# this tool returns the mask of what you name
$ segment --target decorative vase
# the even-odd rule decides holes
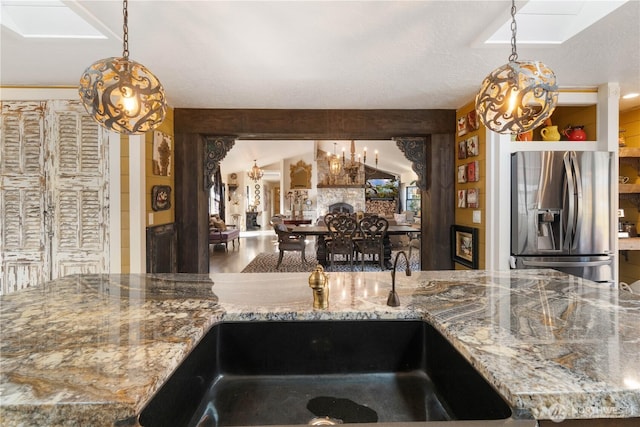
[[[532,141],[533,139],[533,131],[529,131],[525,132],[517,134],[517,140],[520,141]]]
[[[558,126],[548,126],[542,129],[541,130],[542,141],[558,141],[562,138],[558,130]]]

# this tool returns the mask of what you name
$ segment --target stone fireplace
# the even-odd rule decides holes
[[[317,203],[318,215],[321,217],[330,212],[333,206],[331,205],[337,205],[341,206],[348,205],[352,207],[353,212],[364,211],[365,209],[365,193],[364,188],[329,187],[319,187],[317,190]]]

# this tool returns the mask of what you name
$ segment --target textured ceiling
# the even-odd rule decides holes
[[[176,108],[221,108],[456,109],[472,100],[483,78],[493,69],[507,62],[510,46],[480,46],[480,38],[509,18],[510,1],[484,1],[151,1],[129,0],[130,57],[151,69],[165,86],[169,104]],[[640,0],[632,0],[563,44],[546,47],[517,46],[520,58],[541,60],[554,69],[560,88],[595,87],[606,82],[620,82],[622,94],[640,89]],[[2,26],[0,52],[0,84],[5,85],[76,85],[83,70],[97,59],[122,55],[122,9],[119,1],[64,1],[73,9],[109,29],[113,36],[106,40],[24,39]],[[622,111],[640,103],[639,97],[634,101],[620,101]]]

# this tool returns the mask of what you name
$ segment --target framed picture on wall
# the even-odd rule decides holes
[[[478,139],[478,137],[479,136],[475,135],[465,140],[466,146],[467,157],[478,156],[479,152]]]
[[[467,120],[467,129],[470,131],[474,131],[478,129],[479,129],[479,122],[476,110],[474,109],[468,113],[466,118]]]
[[[478,208],[479,206],[479,189],[477,188],[471,188],[467,190],[467,207],[470,208]]]
[[[459,225],[451,225],[451,236],[452,260],[457,263],[472,269],[478,269],[478,229]]]
[[[466,165],[460,165],[459,167],[458,165],[457,176],[457,182],[460,183],[466,183],[467,181],[467,169]]]
[[[468,130],[467,129],[467,118],[466,116],[462,116],[457,119],[457,132],[458,136],[461,136],[466,134]]]
[[[460,208],[466,208],[467,206],[467,190],[463,189],[457,191],[457,207]]]
[[[474,161],[467,164],[467,182],[475,182],[479,181],[479,170],[478,161]]]
[[[155,211],[160,211],[169,209],[171,206],[171,187],[164,185],[156,185],[152,187],[152,209]]]
[[[154,175],[165,176],[171,176],[171,147],[172,145],[171,136],[159,131],[154,131],[152,161],[152,170]]]
[[[463,140],[458,143],[458,154],[457,158],[459,159],[463,159],[467,158],[467,144],[466,140]]]

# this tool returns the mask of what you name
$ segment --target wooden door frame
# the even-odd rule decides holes
[[[454,191],[454,154],[455,110],[288,110],[234,109],[176,109],[174,113],[175,161],[175,211],[178,236],[178,271],[186,273],[209,273],[208,222],[208,198],[205,186],[205,170],[203,158],[205,151],[205,136],[231,136],[243,140],[360,139],[387,140],[399,137],[426,137],[427,142],[424,149],[428,187],[422,194],[421,206],[424,218],[429,217],[422,223],[421,260],[423,270],[451,269],[449,237],[449,228],[454,217],[455,196]]]

